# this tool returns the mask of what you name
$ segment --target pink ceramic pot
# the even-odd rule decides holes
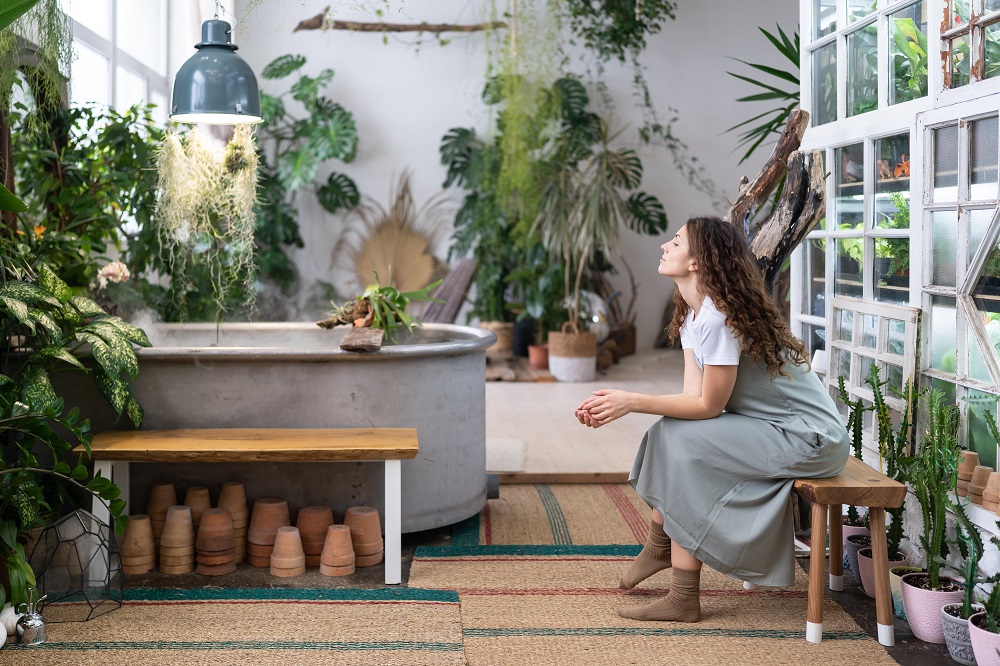
[[[993,633],[984,628],[986,624],[986,616],[984,612],[974,614],[970,617],[968,625],[969,635],[976,661],[979,666],[1000,666],[1000,634]]]
[[[915,637],[926,642],[941,644],[945,643],[944,633],[941,615],[941,607],[946,604],[962,602],[964,593],[958,580],[945,576],[939,576],[939,583],[943,584],[947,582],[954,583],[957,589],[950,591],[926,590],[915,584],[922,579],[926,579],[927,573],[911,573],[903,576],[901,586],[904,609],[911,629]]]

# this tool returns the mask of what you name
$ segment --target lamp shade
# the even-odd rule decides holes
[[[237,46],[231,43],[230,37],[231,27],[229,23],[217,19],[205,21],[202,26],[202,41],[194,46],[198,51],[181,66],[174,80],[170,119],[177,122],[190,123],[229,124],[256,123],[261,121],[259,89],[253,72],[247,63],[235,53]]]

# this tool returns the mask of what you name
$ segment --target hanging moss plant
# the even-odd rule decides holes
[[[12,86],[19,85],[18,72],[23,69],[40,113],[35,117],[44,119],[45,112],[59,108],[68,78],[72,59],[72,20],[62,11],[60,0],[40,0],[37,4],[11,24],[10,28],[0,32],[0,82],[0,115],[5,115],[9,110]]]
[[[170,268],[170,295],[183,320],[187,311],[185,301],[191,285],[193,271],[199,268],[207,269],[218,322],[234,303],[251,309],[255,298],[254,235],[258,158],[251,129],[245,125],[239,125],[220,159],[196,128],[183,136],[168,134],[159,156],[158,165],[160,199],[156,221],[158,240],[165,256],[161,257]]]

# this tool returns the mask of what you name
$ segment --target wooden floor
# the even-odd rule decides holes
[[[573,414],[576,407],[595,390],[613,388],[655,394],[678,392],[682,387],[683,356],[681,350],[646,350],[622,359],[591,382],[574,383],[537,381],[487,381],[486,389],[487,471],[508,475],[548,475],[552,478],[577,479],[587,482],[614,482],[626,479],[636,451],[644,433],[657,418],[649,415],[630,415],[598,429],[587,428],[579,423]],[[509,480],[517,477],[502,476]]]

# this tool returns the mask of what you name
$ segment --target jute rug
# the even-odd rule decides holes
[[[8,644],[0,653],[0,665],[79,666],[86,665],[170,666],[191,665],[272,665],[447,666],[465,664],[457,594],[451,591],[406,589],[230,589],[211,588],[189,590],[127,589],[123,607],[87,622],[49,623],[49,642],[29,649]]]
[[[470,665],[511,666],[550,664],[618,666],[624,664],[729,664],[837,664],[841,663],[892,664],[897,663],[838,606],[827,599],[824,608],[824,641],[817,646],[804,640],[808,577],[798,570],[795,587],[744,591],[740,582],[706,568],[702,577],[703,621],[693,624],[642,622],[623,619],[616,612],[619,606],[651,601],[669,591],[670,571],[661,572],[628,594],[618,589],[619,574],[638,552],[647,528],[649,511],[626,484],[607,485],[505,485],[480,515],[456,527],[450,547],[418,547],[410,573],[410,587],[457,591],[460,601],[466,660]]]

